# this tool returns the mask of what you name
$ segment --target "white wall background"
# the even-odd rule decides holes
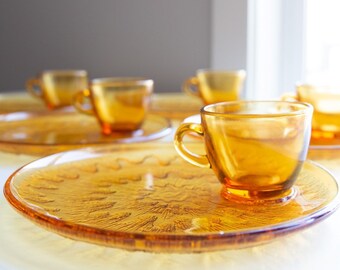
[[[246,69],[247,61],[248,31],[248,0],[213,0],[211,9],[211,41],[210,62],[212,67],[224,69]]]
[[[28,0],[0,0],[0,92],[23,90],[26,79],[45,69],[81,68],[88,70],[91,78],[111,76],[144,76],[155,79],[155,92],[180,91],[182,82],[200,68],[247,69],[246,87],[244,97],[250,99],[278,98],[283,92],[294,90],[294,83],[303,77],[304,4],[306,0],[94,0]]]
[[[196,69],[210,66],[211,10],[211,0],[205,0],[67,0],[31,0],[27,1],[17,0],[0,0],[0,92],[23,89],[26,79],[44,69],[80,68],[88,70],[91,77],[120,76],[146,76],[155,80],[156,91],[180,91],[180,85],[185,78],[192,75]]]

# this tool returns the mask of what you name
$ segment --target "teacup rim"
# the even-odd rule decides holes
[[[237,101],[221,102],[207,105],[202,107],[200,111],[201,114],[206,115],[235,118],[270,118],[283,117],[300,115],[307,114],[309,111],[312,115],[313,109],[314,111],[313,107],[310,103],[297,101],[290,101],[268,100],[245,100],[241,101]],[[213,107],[227,105],[249,104],[252,103],[266,103],[289,104],[297,106],[301,106],[301,108],[295,111],[280,113],[240,113],[234,114],[236,113],[216,112],[206,110],[210,107]]]
[[[61,75],[68,75],[72,74],[88,76],[88,72],[86,70],[82,69],[47,69],[49,70],[44,70],[39,73],[38,75],[52,74]]]
[[[131,77],[125,76],[127,77],[122,76],[120,77],[109,77],[95,78],[90,81],[90,84],[93,85],[101,84],[105,84],[122,85],[122,84],[127,85],[133,84],[136,85],[146,85],[151,86],[155,83],[154,82],[153,80],[146,77]]]
[[[310,88],[316,91],[317,92],[328,92],[324,90],[327,90],[334,89],[338,90],[339,89],[340,91],[340,83],[335,84],[333,83],[319,83],[301,82],[297,82],[295,85],[295,89],[297,90],[300,88]],[[332,91],[331,91],[332,93],[334,92]]]
[[[196,74],[202,73],[215,72],[220,72],[225,74],[236,75],[240,75],[244,77],[246,76],[246,70],[244,69],[228,69],[210,68],[199,68],[201,69],[197,69]]]

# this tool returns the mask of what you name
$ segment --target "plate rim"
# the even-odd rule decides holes
[[[170,119],[153,113],[148,113],[146,116],[145,122],[148,120],[153,122],[152,118],[156,118],[156,121],[160,121],[160,120],[164,122],[164,127],[158,131],[145,136],[143,135],[132,137],[121,138],[115,139],[113,137],[111,141],[97,141],[89,142],[71,143],[67,143],[63,142],[50,144],[48,143],[39,143],[27,142],[4,140],[0,139],[0,145],[16,146],[39,147],[59,147],[63,146],[68,147],[81,147],[111,144],[126,143],[145,142],[162,138],[170,134],[173,128],[172,124]],[[64,114],[66,115],[70,114],[74,114],[79,115],[76,111],[62,110],[49,112],[15,112],[0,114],[2,116],[20,113],[24,113],[29,115],[35,117]]]

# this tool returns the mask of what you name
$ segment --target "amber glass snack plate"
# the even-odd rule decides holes
[[[311,138],[310,147],[312,149],[340,149],[340,138],[338,134],[337,136],[330,138]]]
[[[27,93],[25,92],[16,92],[14,93],[4,93],[0,94],[0,113],[7,113],[19,111],[24,111],[37,112],[48,111],[48,110],[43,101],[40,99],[33,97]]]
[[[34,155],[46,155],[66,150],[104,144],[117,143],[125,143],[142,142],[161,138],[167,135],[171,132],[171,124],[169,120],[161,116],[150,114],[149,113],[140,129],[134,132],[129,132],[125,133],[119,132],[109,135],[102,135],[100,127],[95,118],[91,116],[83,115],[77,112],[66,110],[57,110],[59,111],[35,112],[16,112],[5,114],[0,114],[0,150],[9,152],[20,153],[24,153]]]
[[[175,151],[172,143],[140,144],[113,145],[75,150],[56,154],[39,159],[21,168],[11,175],[5,185],[4,194],[10,204],[21,214],[33,222],[48,230],[70,238],[107,246],[135,250],[158,252],[199,252],[238,248],[262,244],[310,226],[322,220],[334,212],[339,203],[337,182],[330,173],[315,163],[306,162],[296,183],[298,195],[286,203],[278,204],[261,204],[251,205],[239,204],[223,199],[220,195],[221,186],[211,170],[195,167],[182,160]],[[201,144],[189,143],[187,147],[197,152],[201,152]]]
[[[183,93],[163,93],[161,94],[155,94],[152,98],[151,109],[150,109],[152,113],[173,119],[183,120],[185,118],[191,115],[198,113],[204,104],[199,98],[190,96]]]

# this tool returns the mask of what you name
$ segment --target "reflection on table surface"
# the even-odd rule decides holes
[[[192,254],[174,254],[131,251],[104,247],[65,238],[41,228],[35,225],[18,214],[10,207],[1,193],[0,198],[0,269],[12,270],[55,269],[142,269],[271,269],[318,269],[326,267],[330,269],[338,269],[340,262],[338,251],[340,246],[340,211],[337,211],[327,219],[307,229],[264,245],[244,249]],[[340,180],[340,149],[321,149],[309,151],[309,159],[316,161],[325,167]],[[33,156],[0,152],[0,183],[1,187],[12,172],[21,166],[38,158]],[[171,134],[159,141],[171,143],[173,134]],[[178,119],[173,122],[178,123]]]

